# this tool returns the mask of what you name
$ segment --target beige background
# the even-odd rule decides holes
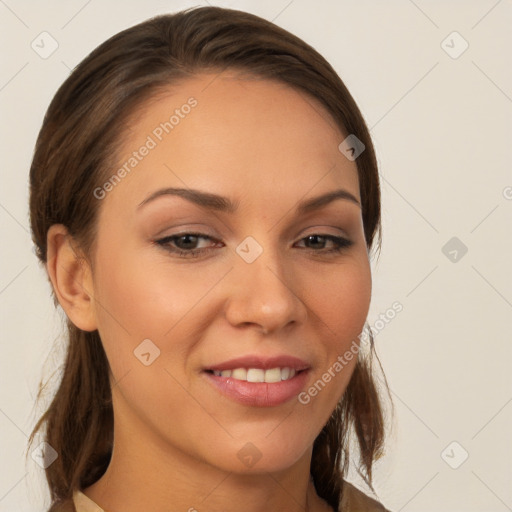
[[[380,258],[373,264],[374,288],[369,321],[371,325],[397,300],[404,308],[375,338],[396,406],[396,420],[386,456],[378,463],[375,482],[379,497],[392,511],[487,512],[512,510],[512,389],[510,320],[512,311],[511,233],[512,223],[512,174],[510,167],[512,112],[512,4],[510,0],[490,1],[365,0],[321,1],[292,0],[215,2],[210,4],[245,10],[267,18],[303,38],[330,61],[356,99],[371,130],[380,165],[383,199],[383,246]],[[1,163],[0,218],[2,233],[0,296],[2,335],[0,366],[0,512],[44,511],[49,499],[42,469],[24,455],[28,435],[40,411],[33,408],[38,381],[61,364],[61,353],[56,350],[42,366],[60,332],[61,316],[53,310],[46,278],[33,253],[28,224],[28,171],[38,130],[52,96],[74,66],[107,37],[150,16],[208,2],[168,1],[54,1],[0,0],[1,75],[0,82],[1,133]],[[56,51],[44,60],[31,47],[31,42],[45,30],[59,43]],[[464,40],[470,45],[457,59],[449,55],[463,48]],[[349,479],[363,487],[353,470]],[[456,469],[449,467],[459,464],[467,451],[468,459]],[[454,236],[456,245],[443,248]],[[469,250],[462,256],[461,243]]]

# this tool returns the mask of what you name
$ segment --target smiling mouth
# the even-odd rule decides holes
[[[290,356],[267,358],[256,356],[247,356],[205,368],[202,372],[209,384],[223,395],[244,406],[263,407],[276,407],[292,400],[303,390],[307,383],[311,369],[310,365],[304,361]]]
[[[278,367],[269,369],[253,368],[238,368],[231,370],[206,370],[206,372],[219,377],[231,378],[237,380],[253,383],[275,383],[292,379],[296,374],[301,373],[306,370],[299,370],[289,367]]]

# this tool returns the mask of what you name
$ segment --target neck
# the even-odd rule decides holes
[[[200,512],[206,510],[221,510],[225,512],[238,512],[242,509],[247,512],[268,512],[285,510],[289,512],[326,512],[331,510],[317,494],[309,474],[310,454],[306,454],[290,469],[277,473],[271,473],[244,475],[223,472],[200,463],[194,464],[175,464],[179,458],[174,458],[163,466],[156,463],[149,450],[145,454],[126,452],[126,457],[114,450],[111,462],[106,472],[96,483],[84,490],[85,494],[102,508],[109,511],[138,512],[143,509],[155,512],[185,511],[192,512]]]
[[[145,431],[124,431],[123,426],[129,422],[115,421],[114,446],[111,461],[104,475],[91,486],[82,491],[105,511],[139,512],[146,509],[155,512],[169,512],[179,511],[196,512],[220,510],[224,512],[269,512],[285,510],[289,512],[327,512],[332,510],[317,494],[310,476],[312,446],[290,467],[278,472],[240,473],[224,471],[166,444],[145,426]],[[135,440],[145,439],[143,443]]]

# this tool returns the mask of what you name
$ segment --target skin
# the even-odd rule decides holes
[[[163,120],[193,96],[199,102],[100,203],[99,219],[93,266],[77,259],[78,252],[62,225],[53,225],[48,234],[49,250],[48,271],[61,305],[74,324],[85,331],[98,329],[111,367],[115,424],[113,457],[105,475],[83,492],[105,510],[117,512],[210,510],[259,512],[278,511],[331,510],[317,495],[309,476],[312,445],[345,390],[356,364],[356,357],[305,406],[295,398],[277,407],[250,407],[222,396],[200,373],[205,366],[250,353],[296,355],[312,365],[305,390],[321,377],[361,333],[370,307],[371,273],[359,204],[340,198],[311,213],[299,215],[294,210],[300,201],[337,189],[346,189],[360,201],[356,162],[349,161],[337,148],[345,136],[319,102],[283,84],[224,72],[220,76],[203,74],[186,81],[147,103],[125,132],[119,160],[121,166]],[[236,213],[210,211],[177,196],[163,196],[138,209],[138,205],[151,193],[165,187],[193,188],[225,196],[239,203]],[[189,242],[189,246],[212,250],[195,258],[183,258],[152,242],[158,238],[197,231],[213,238]],[[264,249],[261,255],[249,265],[234,250],[249,235]],[[160,356],[145,367],[133,352],[147,338],[160,349]],[[250,441],[262,456],[251,468],[243,464],[236,454]],[[308,240],[314,234],[347,237],[353,244],[337,253],[325,253],[337,245],[328,239]]]

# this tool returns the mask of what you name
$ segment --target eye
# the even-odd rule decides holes
[[[223,246],[223,243],[203,233],[182,233],[165,237],[153,242],[162,247],[169,252],[183,258],[191,258],[198,257],[207,253],[215,249]],[[305,242],[311,246],[304,248],[311,252],[319,254],[328,254],[339,253],[353,245],[353,242],[345,238],[332,235],[312,234],[303,238],[300,242]],[[198,247],[201,241],[209,241],[213,242],[208,246]],[[333,246],[329,248],[324,247],[329,243]]]
[[[315,234],[311,234],[301,240],[313,245],[313,251],[321,253],[338,253],[348,248],[353,245],[353,242],[345,238],[332,235]],[[334,246],[330,248],[326,249],[325,246],[327,242],[331,242]],[[322,247],[318,247],[319,244]],[[314,246],[318,246],[315,248]]]
[[[215,247],[202,247],[198,248],[196,247],[200,240],[213,240],[217,246],[220,242],[207,235],[199,233],[183,233],[165,237],[154,242],[162,247],[169,252],[177,254],[180,257],[196,257],[210,251]]]

